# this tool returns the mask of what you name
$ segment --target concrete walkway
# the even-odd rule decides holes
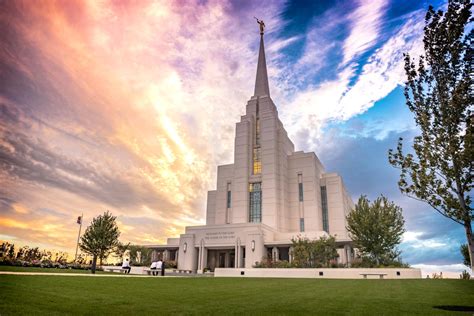
[[[160,278],[161,276],[144,275],[124,274],[102,274],[80,273],[61,273],[39,272],[24,272],[4,271],[0,271],[0,275],[37,275],[46,276],[72,276],[95,277],[123,277],[130,278],[128,277],[143,278]],[[181,276],[169,275],[165,275],[165,277],[179,277]]]

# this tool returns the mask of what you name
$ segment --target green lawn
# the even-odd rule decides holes
[[[456,280],[324,280],[302,279],[206,278],[159,278],[131,278],[40,276],[0,275],[0,314],[87,314],[91,315],[102,314],[128,315],[147,314],[212,314],[216,315],[241,314],[317,314],[321,315],[334,314],[423,314],[452,314],[454,309],[462,309],[474,312],[474,281]],[[448,310],[439,309],[435,306],[447,306]]]
[[[47,268],[33,267],[10,266],[9,266],[0,266],[0,271],[22,272],[36,272],[57,273],[86,273],[90,274],[91,272],[90,270],[70,269]],[[101,274],[109,274],[114,272],[112,272],[96,271],[96,273]]]

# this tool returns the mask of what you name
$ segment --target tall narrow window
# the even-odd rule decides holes
[[[321,196],[322,210],[323,230],[329,233],[328,216],[328,210],[327,195],[327,191],[326,186],[321,186]]]
[[[304,232],[305,228],[304,227],[304,207],[303,203],[304,199],[303,192],[303,188],[302,173],[298,173],[298,186],[299,206],[299,214],[300,220],[299,224],[300,228],[300,232]]]
[[[300,218],[300,232],[304,232],[304,218]]]
[[[299,201],[302,202],[303,202],[304,198],[303,193],[303,187],[302,178],[302,174],[298,174],[298,181],[299,197]]]
[[[261,207],[262,201],[261,182],[257,183],[250,183],[249,186],[249,222],[254,223],[260,223],[262,218],[262,211]]]
[[[256,110],[255,127],[255,133],[253,151],[253,156],[252,154],[253,162],[253,174],[260,174],[261,172],[261,161],[260,140],[260,129],[259,108],[259,103],[257,98]]]
[[[227,184],[227,190],[226,203],[226,207],[225,218],[226,224],[229,224],[231,215],[230,216],[231,208],[231,201],[232,195],[231,188],[231,184],[229,181]]]
[[[227,183],[227,208],[231,208],[231,199],[232,195],[231,188],[231,183],[229,183],[231,182]]]
[[[261,158],[260,147],[257,147],[253,149],[253,174],[260,174],[261,172]]]
[[[255,145],[259,147],[260,145],[260,120],[258,116],[256,118],[256,134]]]

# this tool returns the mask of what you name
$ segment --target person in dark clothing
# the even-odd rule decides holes
[[[161,276],[165,276],[165,262],[163,259],[161,270]]]

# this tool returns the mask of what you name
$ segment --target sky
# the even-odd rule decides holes
[[[387,150],[396,147],[397,139],[403,137],[408,145],[418,131],[403,96],[403,52],[416,57],[421,54],[424,15],[429,4],[439,9],[447,6],[443,1],[379,0],[343,1],[95,1],[18,1],[0,1],[0,239],[23,245],[74,252],[78,228],[76,218],[83,213],[85,226],[96,216],[109,209],[118,219],[122,241],[140,244],[156,244],[183,233],[185,226],[205,224],[206,191],[215,189],[217,165],[232,163],[235,124],[245,112],[245,104],[253,93],[258,50],[259,32],[254,16],[264,20],[266,25],[265,44],[271,94],[283,123],[298,150],[315,151],[328,171],[341,174],[354,202],[362,193],[373,200],[382,193],[403,208],[407,231],[400,246],[403,260],[414,266],[433,270],[458,271],[464,269],[459,249],[465,238],[463,227],[439,215],[427,205],[401,195],[397,186],[399,172],[388,164]]]

